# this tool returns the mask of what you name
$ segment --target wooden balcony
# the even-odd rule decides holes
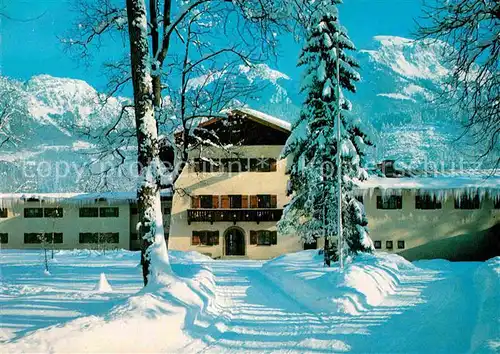
[[[258,223],[263,222],[275,222],[279,221],[283,213],[283,209],[278,209],[272,208],[274,209],[188,209],[188,225],[192,222],[208,222],[212,223],[217,222],[232,222],[235,224],[238,222],[254,222]]]

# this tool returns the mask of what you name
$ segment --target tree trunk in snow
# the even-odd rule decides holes
[[[130,42],[131,68],[133,87],[138,150],[138,167],[139,177],[137,193],[139,216],[138,234],[141,240],[141,261],[143,269],[143,277],[145,286],[149,282],[160,283],[163,275],[170,272],[170,268],[164,236],[160,197],[159,168],[160,167],[157,126],[153,104],[153,90],[149,59],[149,45],[147,35],[148,30],[146,9],[144,0],[126,0]]]

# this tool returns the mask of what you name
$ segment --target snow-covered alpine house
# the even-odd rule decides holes
[[[190,164],[186,166],[176,184],[175,193],[163,192],[162,199],[165,232],[169,234],[169,249],[192,250],[217,258],[240,257],[252,259],[268,259],[284,253],[310,248],[323,247],[321,238],[312,244],[304,244],[296,235],[284,235],[277,232],[276,226],[289,199],[286,193],[288,161],[278,159],[290,133],[290,123],[251,109],[234,109],[225,116],[206,120],[198,126],[200,141],[204,141],[203,135],[218,137],[220,145],[201,144],[190,151]],[[378,171],[372,171],[368,180],[360,184],[356,194],[365,207],[370,234],[376,250],[400,254],[410,260],[432,258],[444,258],[452,260],[483,260],[500,253],[500,175],[487,171],[445,173],[429,175],[423,172],[403,172],[393,169],[393,161],[385,161]],[[20,193],[0,195],[0,239],[2,248],[39,248],[45,239],[54,247],[63,249],[102,247],[136,249],[140,247],[135,229],[138,221],[135,192],[83,194],[79,193],[51,194]]]

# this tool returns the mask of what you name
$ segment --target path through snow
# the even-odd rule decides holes
[[[476,312],[472,276],[479,263],[446,263],[447,267],[435,267],[436,263],[421,263],[417,269],[404,271],[397,292],[389,296],[378,306],[372,307],[357,316],[312,312],[305,303],[300,303],[282,290],[261,271],[262,262],[237,260],[239,261],[219,261],[211,263],[216,279],[217,306],[221,315],[217,321],[206,329],[192,336],[198,338],[184,348],[183,352],[205,352],[209,353],[234,352],[347,352],[438,352],[461,353],[471,351],[471,340],[475,326]]]

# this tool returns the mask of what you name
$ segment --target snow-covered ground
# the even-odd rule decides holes
[[[305,251],[282,256],[268,262],[241,260],[215,261],[197,253],[170,252],[172,267],[175,274],[169,287],[146,292],[142,290],[141,272],[138,253],[123,251],[109,252],[105,255],[88,251],[58,251],[50,265],[50,275],[44,274],[40,251],[1,250],[0,335],[0,353],[36,352],[180,352],[184,353],[207,352],[363,352],[447,352],[452,353],[475,352],[499,352],[500,345],[500,256],[484,263],[455,263],[439,260],[410,263],[398,256],[383,254],[363,256],[348,264],[342,275],[336,267],[324,268],[318,251]]]

